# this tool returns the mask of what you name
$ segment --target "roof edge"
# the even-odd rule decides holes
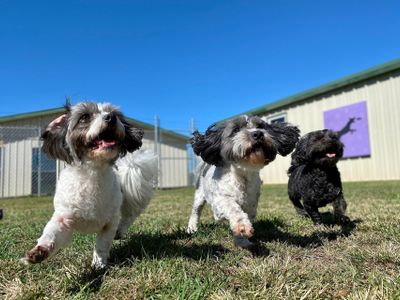
[[[347,76],[345,76],[340,78],[318,86],[295,94],[256,108],[224,119],[217,122],[220,123],[244,114],[253,115],[257,115],[280,109],[286,107],[295,103],[299,103],[313,97],[320,96],[350,85],[369,80],[400,69],[400,59],[396,59],[390,61]]]
[[[58,107],[60,108],[55,108],[47,109],[31,112],[21,113],[3,116],[0,116],[0,123],[12,121],[15,121],[23,119],[39,117],[46,114],[61,113],[66,110],[65,109],[64,107]]]
[[[65,111],[65,107],[60,107],[58,108],[54,108],[42,110],[31,112],[16,114],[5,116],[0,116],[0,125],[5,122],[16,121],[24,119],[39,117],[44,115],[49,114],[61,113]],[[160,127],[160,132],[176,138],[183,139],[189,141],[190,137],[183,134],[177,133],[177,132]],[[153,129],[154,125],[126,116],[126,119],[130,122],[144,129]]]

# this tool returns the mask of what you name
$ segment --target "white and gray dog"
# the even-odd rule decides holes
[[[153,154],[143,151],[126,155],[140,148],[142,144],[143,131],[134,127],[128,123],[121,112],[116,107],[106,103],[83,102],[72,106],[67,101],[66,108],[66,113],[50,123],[42,136],[43,142],[43,149],[50,157],[64,161],[68,165],[61,171],[54,198],[54,213],[44,230],[35,247],[26,253],[22,261],[26,263],[39,263],[70,243],[74,231],[86,233],[97,233],[96,244],[91,265],[95,268],[102,268],[106,266],[113,239],[123,236],[133,221],[143,210],[147,205],[153,193],[153,179],[157,172],[157,159]]]
[[[258,117],[241,116],[224,123],[211,125],[204,134],[194,131],[191,143],[195,154],[201,156],[204,162],[199,165],[197,172],[197,180],[193,206],[187,229],[189,233],[197,232],[201,211],[206,201],[209,203],[213,212],[215,220],[227,219],[234,234],[235,244],[241,247],[248,247],[252,243],[248,240],[254,233],[252,223],[255,219],[259,199],[261,182],[259,172],[262,168],[275,159],[277,152],[284,157],[293,150],[299,138],[299,131],[297,127],[286,124],[268,124]]]

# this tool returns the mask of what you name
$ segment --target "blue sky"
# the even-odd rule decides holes
[[[0,0],[0,116],[62,106],[65,96],[70,96],[73,103],[83,100],[107,101],[119,105],[128,116],[152,123],[155,113],[159,116],[163,127],[188,134],[190,118],[194,118],[198,128],[204,130],[210,123],[280,99],[298,92],[400,57],[400,1],[236,1],[232,0],[222,1],[118,1],[36,1]]]

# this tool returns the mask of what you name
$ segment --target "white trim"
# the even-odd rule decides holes
[[[281,113],[270,116],[267,116],[263,118],[268,124],[270,124],[274,121],[278,119],[279,119],[283,118],[285,123],[286,121],[287,123],[287,113],[285,112],[283,113]]]

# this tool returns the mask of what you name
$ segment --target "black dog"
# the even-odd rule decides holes
[[[343,196],[340,174],[336,165],[338,161],[343,155],[343,145],[340,141],[337,133],[330,130],[319,130],[307,134],[300,139],[292,156],[291,166],[288,171],[289,176],[288,189],[289,197],[298,213],[303,216],[310,216],[315,225],[321,223],[321,216],[317,208],[325,206],[329,203],[333,203],[334,215],[337,222],[344,223],[350,222],[350,219],[345,215],[346,207],[347,206]],[[299,201],[303,198],[303,204]]]

